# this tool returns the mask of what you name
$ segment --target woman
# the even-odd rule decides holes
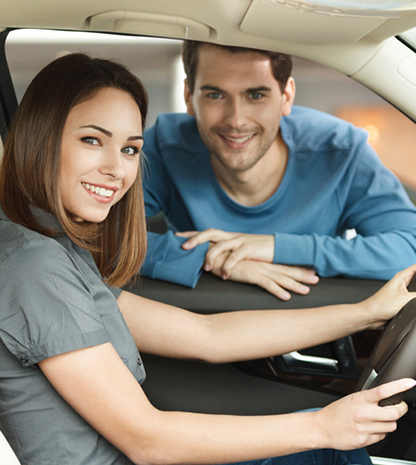
[[[416,268],[403,271],[373,297],[359,304],[295,311],[261,311],[214,315],[199,315],[144,299],[112,286],[122,286],[135,276],[145,253],[145,223],[140,174],[140,156],[148,101],[142,84],[121,65],[75,53],[56,60],[39,73],[26,92],[9,133],[0,174],[0,307],[0,427],[23,464],[72,464],[225,463],[257,460],[263,463],[370,463],[365,451],[337,452],[328,448],[350,450],[378,441],[395,428],[396,422],[406,411],[405,403],[383,409],[377,405],[381,399],[413,387],[416,382],[406,379],[349,396],[319,411],[260,417],[239,417],[159,411],[150,404],[139,385],[146,377],[137,349],[154,354],[219,363],[268,356],[322,343],[363,329],[379,327],[414,296],[405,289]],[[259,459],[295,454],[271,461]]]

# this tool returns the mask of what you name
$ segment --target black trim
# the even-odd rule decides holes
[[[5,116],[3,112],[3,109],[0,105],[0,140],[4,141],[7,135],[8,131],[8,126],[6,121]]]
[[[404,39],[399,35],[395,36],[395,38],[402,43],[407,47],[412,50],[412,51],[416,53],[416,48],[410,44]]]
[[[11,77],[7,61],[5,49],[6,39],[10,31],[10,28],[0,33],[0,128],[1,138],[4,140],[7,135],[8,129],[18,106],[17,98]]]

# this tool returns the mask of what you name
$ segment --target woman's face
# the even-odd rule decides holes
[[[111,207],[121,199],[132,185],[137,175],[140,159],[140,151],[143,144],[141,115],[137,104],[130,94],[114,88],[106,88],[101,90],[90,99],[76,106],[70,111],[63,130],[61,149],[60,178],[60,189],[64,207],[78,219],[97,223],[103,221],[107,216]]]

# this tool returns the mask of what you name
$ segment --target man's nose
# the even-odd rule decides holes
[[[228,125],[234,128],[239,128],[245,125],[246,121],[246,117],[243,103],[238,99],[231,99],[227,104],[224,118],[224,122]]]

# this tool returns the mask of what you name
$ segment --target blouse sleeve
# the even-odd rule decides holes
[[[68,253],[54,240],[46,239],[27,243],[12,252],[3,262],[0,268],[0,309],[0,338],[11,353],[15,355],[24,366],[29,366],[49,357],[63,353],[109,342],[109,338],[89,289],[89,284]]]

